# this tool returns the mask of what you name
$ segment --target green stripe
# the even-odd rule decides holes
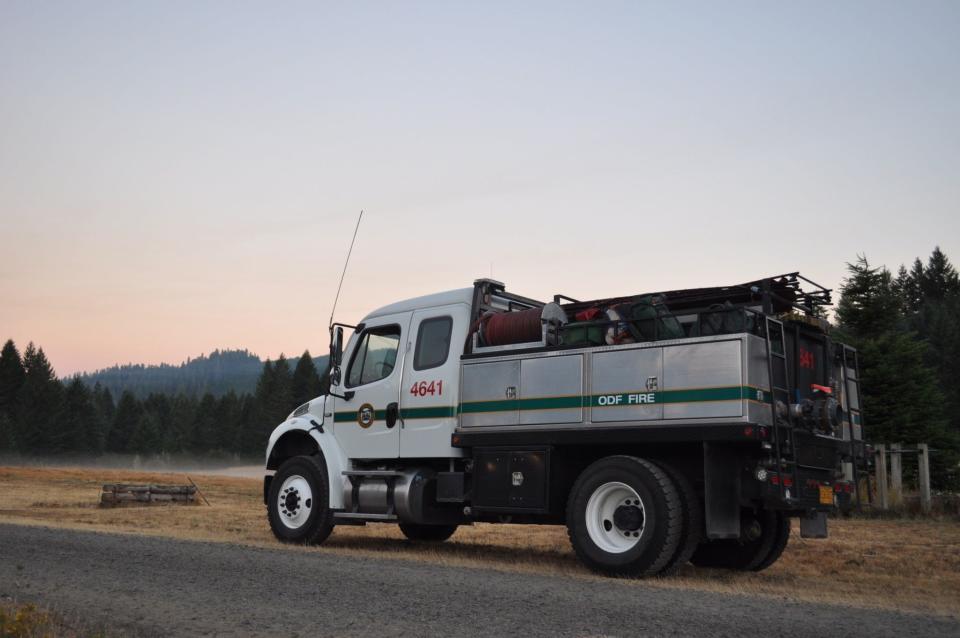
[[[461,404],[460,412],[465,414],[503,411],[524,410],[534,410],[580,408],[584,406],[584,397],[578,395],[574,396],[544,397],[540,398],[470,402]]]
[[[506,411],[511,411],[519,409],[520,400],[513,399],[511,400],[504,400],[475,402],[461,403],[460,408],[460,412],[465,414],[476,413]]]
[[[539,410],[577,408],[586,406],[602,408],[607,407],[632,407],[657,404],[742,400],[769,402],[770,392],[750,386],[732,386],[730,387],[658,391],[651,392],[644,391],[598,394],[583,397],[573,396],[470,402],[461,404],[460,411],[465,414],[520,410]]]
[[[430,406],[432,407],[412,408],[407,408],[401,409],[401,414],[402,418],[407,419],[437,418],[445,418],[456,417],[456,406]]]
[[[432,407],[414,408],[406,408],[401,410],[401,418],[406,419],[445,418],[450,418],[456,416],[456,410],[455,406],[430,406]],[[334,414],[334,422],[357,422],[357,411],[341,411]],[[375,420],[386,420],[386,410],[375,410]]]
[[[575,409],[585,407],[638,407],[644,405],[746,400],[770,402],[770,392],[750,386],[731,386],[716,388],[690,389],[598,394],[587,396],[567,396],[468,402],[460,404],[459,413],[472,414],[523,410]],[[458,412],[456,406],[432,406],[417,408],[403,408],[401,412],[402,419],[453,418]],[[334,422],[356,422],[357,411],[341,411],[334,414]],[[386,410],[376,410],[375,420],[385,420]]]
[[[352,421],[356,422],[358,418],[358,411],[347,411],[345,412],[338,412],[334,414],[334,422],[347,422]],[[386,420],[386,410],[376,410],[375,413],[374,420]]]

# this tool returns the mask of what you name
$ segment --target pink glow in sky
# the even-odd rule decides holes
[[[265,357],[326,349],[325,327],[356,214],[367,209],[338,313],[342,321],[358,320],[367,310],[403,298],[466,285],[490,273],[521,294],[546,298],[557,292],[583,297],[732,283],[793,270],[835,287],[858,252],[894,268],[939,246],[960,262],[960,3],[680,3],[498,4],[285,5],[3,2],[0,8],[0,338],[42,344],[60,375],[126,362],[177,362],[217,348],[247,348]]]

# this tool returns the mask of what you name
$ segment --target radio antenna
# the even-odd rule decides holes
[[[361,210],[359,215],[357,221],[343,269],[331,313],[329,327],[332,328],[335,311],[349,262],[361,220],[362,220],[363,210]]]

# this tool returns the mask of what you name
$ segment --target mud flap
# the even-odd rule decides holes
[[[269,505],[269,495],[270,487],[273,477],[272,475],[264,475],[263,492],[263,499],[264,505]]]
[[[827,522],[827,516],[826,512],[810,512],[800,518],[800,534],[802,538],[809,538],[820,539],[828,537]]]
[[[740,495],[741,487],[739,469],[739,456],[733,446],[721,443],[704,442],[704,465],[706,536],[711,539],[735,539],[740,537]]]

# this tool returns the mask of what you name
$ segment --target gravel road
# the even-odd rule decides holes
[[[193,636],[198,635],[363,636],[728,636],[885,636],[960,636],[957,620],[699,592],[668,590],[621,582],[506,573],[394,560],[327,555],[239,546],[0,524],[0,595],[45,604],[70,617],[135,635]]]

